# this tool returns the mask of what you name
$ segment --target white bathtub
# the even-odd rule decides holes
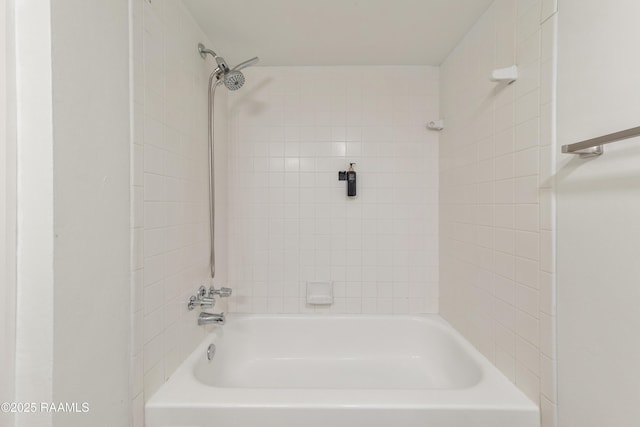
[[[225,326],[217,327],[146,404],[146,427],[360,427],[539,427],[539,409],[439,316],[359,316],[231,315]],[[207,360],[206,351],[212,342],[218,349],[212,361]]]

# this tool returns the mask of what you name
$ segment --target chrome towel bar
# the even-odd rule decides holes
[[[603,154],[603,146],[610,143],[639,136],[640,136],[640,127],[636,127],[590,139],[576,143],[562,146],[562,153],[577,154],[584,158],[598,156]]]

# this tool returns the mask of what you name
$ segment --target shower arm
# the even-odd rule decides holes
[[[198,43],[198,50],[202,58],[205,59],[207,54],[211,55],[217,63],[217,67],[214,72],[218,77],[221,73],[225,73],[229,71],[229,67],[223,58],[219,56],[213,50],[206,48],[202,43]]]
[[[209,211],[210,233],[210,269],[211,279],[215,278],[215,245],[214,241],[215,235],[215,174],[214,151],[214,108],[215,94],[216,88],[223,82],[217,79],[219,74],[217,69],[210,73],[208,89],[208,158],[209,180]],[[215,84],[213,79],[216,78]]]
[[[204,59],[206,59],[206,55],[209,54],[216,59],[217,55],[213,50],[207,48],[201,43],[199,43],[198,46],[198,50],[200,54],[200,56]]]

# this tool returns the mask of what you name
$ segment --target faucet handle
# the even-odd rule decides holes
[[[213,308],[215,304],[215,300],[213,298],[196,296],[195,295],[190,297],[188,304],[188,310],[190,311],[194,309],[198,305],[203,309],[209,308]]]
[[[188,310],[193,310],[198,304],[202,308],[211,308],[215,305],[215,301],[212,295],[207,295],[207,291],[205,286],[200,286],[198,290],[195,295],[191,296],[188,303]]]
[[[200,299],[207,297],[207,291],[204,285],[201,285],[198,289],[197,293],[196,294],[197,298]]]
[[[209,296],[212,297],[215,295],[217,295],[222,298],[228,297],[232,295],[232,290],[231,288],[223,287],[219,289],[216,290],[212,285],[209,290]]]

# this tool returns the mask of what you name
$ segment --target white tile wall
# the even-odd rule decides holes
[[[442,114],[449,124],[441,136],[440,165],[440,276],[441,314],[469,338],[500,370],[541,407],[543,427],[556,426],[555,275],[555,209],[552,189],[555,145],[553,112],[555,60],[555,2],[536,0],[496,0],[441,67],[441,94]],[[519,66],[519,80],[511,85],[491,83],[488,78],[492,69],[515,64]]]
[[[440,117],[438,68],[428,67],[259,67],[246,69],[246,87],[230,96],[219,90],[217,123],[228,123],[230,146],[227,154],[225,125],[218,125],[218,256],[219,282],[235,288],[228,305],[231,311],[293,313],[303,312],[390,313],[439,312],[439,274],[442,314],[479,347],[504,373],[542,407],[544,427],[555,425],[555,351],[554,202],[552,192],[553,94],[555,10],[547,0],[497,0],[443,65],[441,90],[446,129],[441,135],[425,130],[426,122]],[[186,311],[184,301],[207,278],[206,121],[206,80],[209,70],[193,47],[206,39],[180,2],[133,0],[134,134],[132,176],[133,422],[142,426],[144,401],[160,386],[201,337],[194,314]],[[307,280],[333,280],[335,285],[336,303],[327,309],[305,305],[304,291]],[[490,69],[518,63],[522,78],[511,86],[498,86],[488,81]],[[346,169],[349,162],[357,162],[358,198],[346,198],[344,183],[337,180],[337,171]],[[230,218],[228,246],[225,225],[227,212]],[[438,137],[444,142],[438,154]]]
[[[207,130],[207,78],[214,65],[202,60],[197,51],[198,41],[211,45],[180,1],[132,0],[133,111],[132,182],[132,301],[133,319],[132,368],[132,424],[137,427],[144,424],[144,404],[200,340],[204,332],[197,324],[197,312],[188,312],[185,303],[198,286],[208,281],[208,265]],[[216,177],[219,188],[217,196],[219,264],[216,280],[218,284],[226,282],[226,225],[226,93],[220,90],[217,96],[217,121],[224,124],[217,129],[216,154]]]
[[[230,206],[229,285],[235,289],[230,304],[231,311],[289,313],[318,311],[344,313],[414,313],[438,311],[438,134],[425,128],[426,123],[439,117],[438,94],[438,69],[433,67],[258,67],[246,69],[247,83],[239,92],[229,96],[230,132]],[[308,280],[333,280],[336,302],[330,307],[315,308],[305,304],[305,285]],[[355,162],[358,175],[358,197],[346,198],[345,183],[338,181],[338,171],[347,169],[349,162]]]

